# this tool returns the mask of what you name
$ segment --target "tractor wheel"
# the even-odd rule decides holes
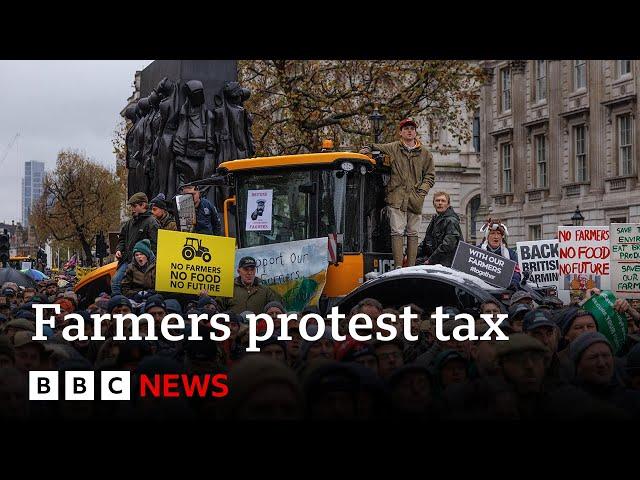
[[[188,247],[184,247],[182,251],[182,255],[185,260],[190,260],[194,258],[195,254],[195,250],[193,248],[186,246]]]
[[[208,263],[209,262],[211,261],[211,254],[207,252],[204,252],[202,256],[203,260]]]

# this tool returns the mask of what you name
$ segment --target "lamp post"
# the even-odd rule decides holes
[[[377,107],[374,107],[372,114],[368,117],[371,122],[374,143],[378,143],[379,137],[381,133],[382,129],[382,124],[385,119],[385,116],[379,113]]]
[[[583,226],[584,218],[580,211],[579,206],[577,206],[575,211],[571,218],[572,222],[574,226]]]

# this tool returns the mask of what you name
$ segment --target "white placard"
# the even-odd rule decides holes
[[[272,212],[273,190],[248,190],[246,221],[246,231],[271,231],[272,227]]]

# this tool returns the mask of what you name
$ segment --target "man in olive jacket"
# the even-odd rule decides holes
[[[418,252],[418,256],[423,258],[419,259],[418,263],[431,264],[431,265],[440,264],[444,266],[451,267],[459,241],[463,240],[459,217],[450,205],[450,197],[448,193],[444,192],[436,192],[433,198],[433,202],[436,213],[432,218],[426,232],[425,237],[420,246]]]
[[[256,278],[256,260],[252,257],[243,257],[239,263],[238,271],[239,275],[234,282],[234,294],[232,298],[225,297],[217,299],[223,310],[230,310],[237,314],[247,311],[251,311],[255,314],[263,313],[265,305],[273,301],[283,302],[278,294],[271,289],[261,283],[260,279]]]
[[[112,295],[117,295],[121,294],[121,283],[126,271],[128,265],[133,259],[133,249],[137,242],[144,239],[149,239],[151,251],[155,254],[157,249],[157,237],[158,223],[151,213],[147,208],[148,204],[148,198],[146,194],[142,192],[138,192],[131,196],[128,202],[132,212],[132,218],[124,223],[121,230],[115,256],[118,261],[118,267],[111,283]]]
[[[395,268],[401,268],[403,259],[403,244],[405,233],[407,237],[407,254],[409,267],[415,265],[418,247],[418,229],[420,225],[424,200],[428,192],[433,186],[435,182],[435,169],[432,156],[426,147],[421,144],[417,137],[417,124],[412,118],[406,118],[399,123],[400,141],[383,144],[374,144],[370,147],[363,148],[360,153],[369,154],[372,150],[378,150],[388,157],[391,170],[390,179],[386,187],[385,201],[388,206],[390,221],[392,248]]]

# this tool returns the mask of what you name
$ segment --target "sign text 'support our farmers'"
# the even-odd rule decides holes
[[[511,260],[464,242],[459,242],[452,265],[453,269],[466,273],[481,279],[488,283],[496,286],[505,288],[509,286],[517,263]]]
[[[235,273],[234,265],[235,251],[235,238],[221,237],[183,232],[163,230],[158,230],[158,253],[156,263],[156,291],[175,292],[189,294],[198,294],[203,290],[207,290],[211,296],[228,297],[233,296],[233,284]]]
[[[611,263],[610,267],[611,275],[611,290],[617,295],[626,298],[640,298],[640,224],[623,224],[613,223],[610,227],[611,235],[610,239],[611,255]]]
[[[300,311],[308,305],[317,305],[326,282],[326,276],[328,265],[328,245],[326,237],[322,237],[297,241],[265,245],[240,249],[236,251],[236,266],[242,257],[247,256],[255,257],[257,263],[256,274],[261,281],[280,295],[287,310]]]
[[[541,286],[556,286],[558,279],[558,241],[554,239],[546,240],[518,242],[516,244],[519,265],[522,272],[526,270],[530,272],[529,280]]]

